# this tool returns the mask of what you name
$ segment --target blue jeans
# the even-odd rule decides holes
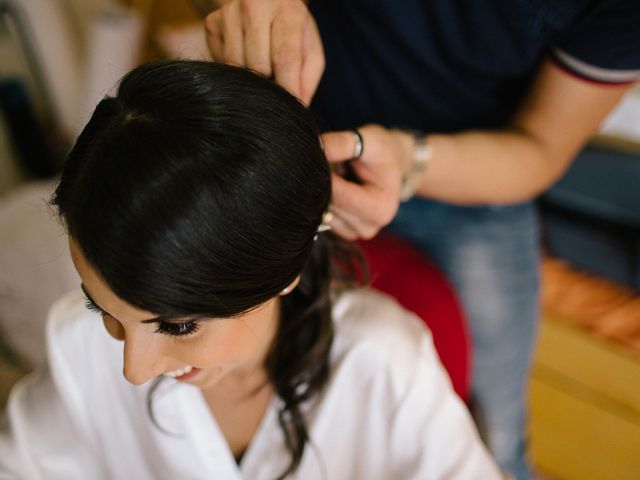
[[[415,199],[403,205],[389,229],[414,243],[438,264],[453,285],[464,308],[471,331],[474,346],[472,382],[474,402],[479,409],[481,419],[479,426],[484,439],[502,469],[519,480],[531,478],[531,473],[525,455],[526,387],[539,310],[538,301],[539,267],[539,231],[537,214],[534,205],[529,203],[500,207],[461,207],[420,199]]]

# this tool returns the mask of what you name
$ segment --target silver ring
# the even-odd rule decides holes
[[[364,151],[364,143],[363,138],[361,134],[357,129],[351,130],[354,140],[354,145],[355,143],[354,150],[353,159],[360,159]]]

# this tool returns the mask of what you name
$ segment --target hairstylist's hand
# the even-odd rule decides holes
[[[346,240],[369,239],[376,235],[379,230],[391,222],[397,213],[402,179],[405,171],[408,171],[412,156],[412,141],[411,136],[401,131],[389,130],[378,125],[369,125],[358,128],[363,139],[364,151],[360,159],[351,162],[351,167],[361,183],[353,183],[333,172],[332,177],[333,196],[330,208],[334,215],[331,224],[334,231]],[[354,137],[351,131],[323,133],[322,140],[327,159],[332,163],[349,160],[354,154]]]
[[[303,0],[229,0],[221,7],[209,14],[205,19],[207,43],[214,60],[251,68],[267,76],[274,76],[277,82],[305,103],[309,103],[317,87],[325,66],[324,52],[316,23]]]

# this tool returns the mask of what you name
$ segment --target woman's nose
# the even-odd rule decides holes
[[[123,374],[126,380],[135,385],[141,385],[163,373],[166,366],[158,344],[153,338],[149,338],[153,335],[143,331],[141,332],[126,332],[124,340],[124,359]]]

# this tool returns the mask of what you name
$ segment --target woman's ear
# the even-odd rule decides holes
[[[282,296],[286,295],[290,293],[296,288],[300,281],[301,276],[299,274],[288,286],[281,291],[280,296]]]

